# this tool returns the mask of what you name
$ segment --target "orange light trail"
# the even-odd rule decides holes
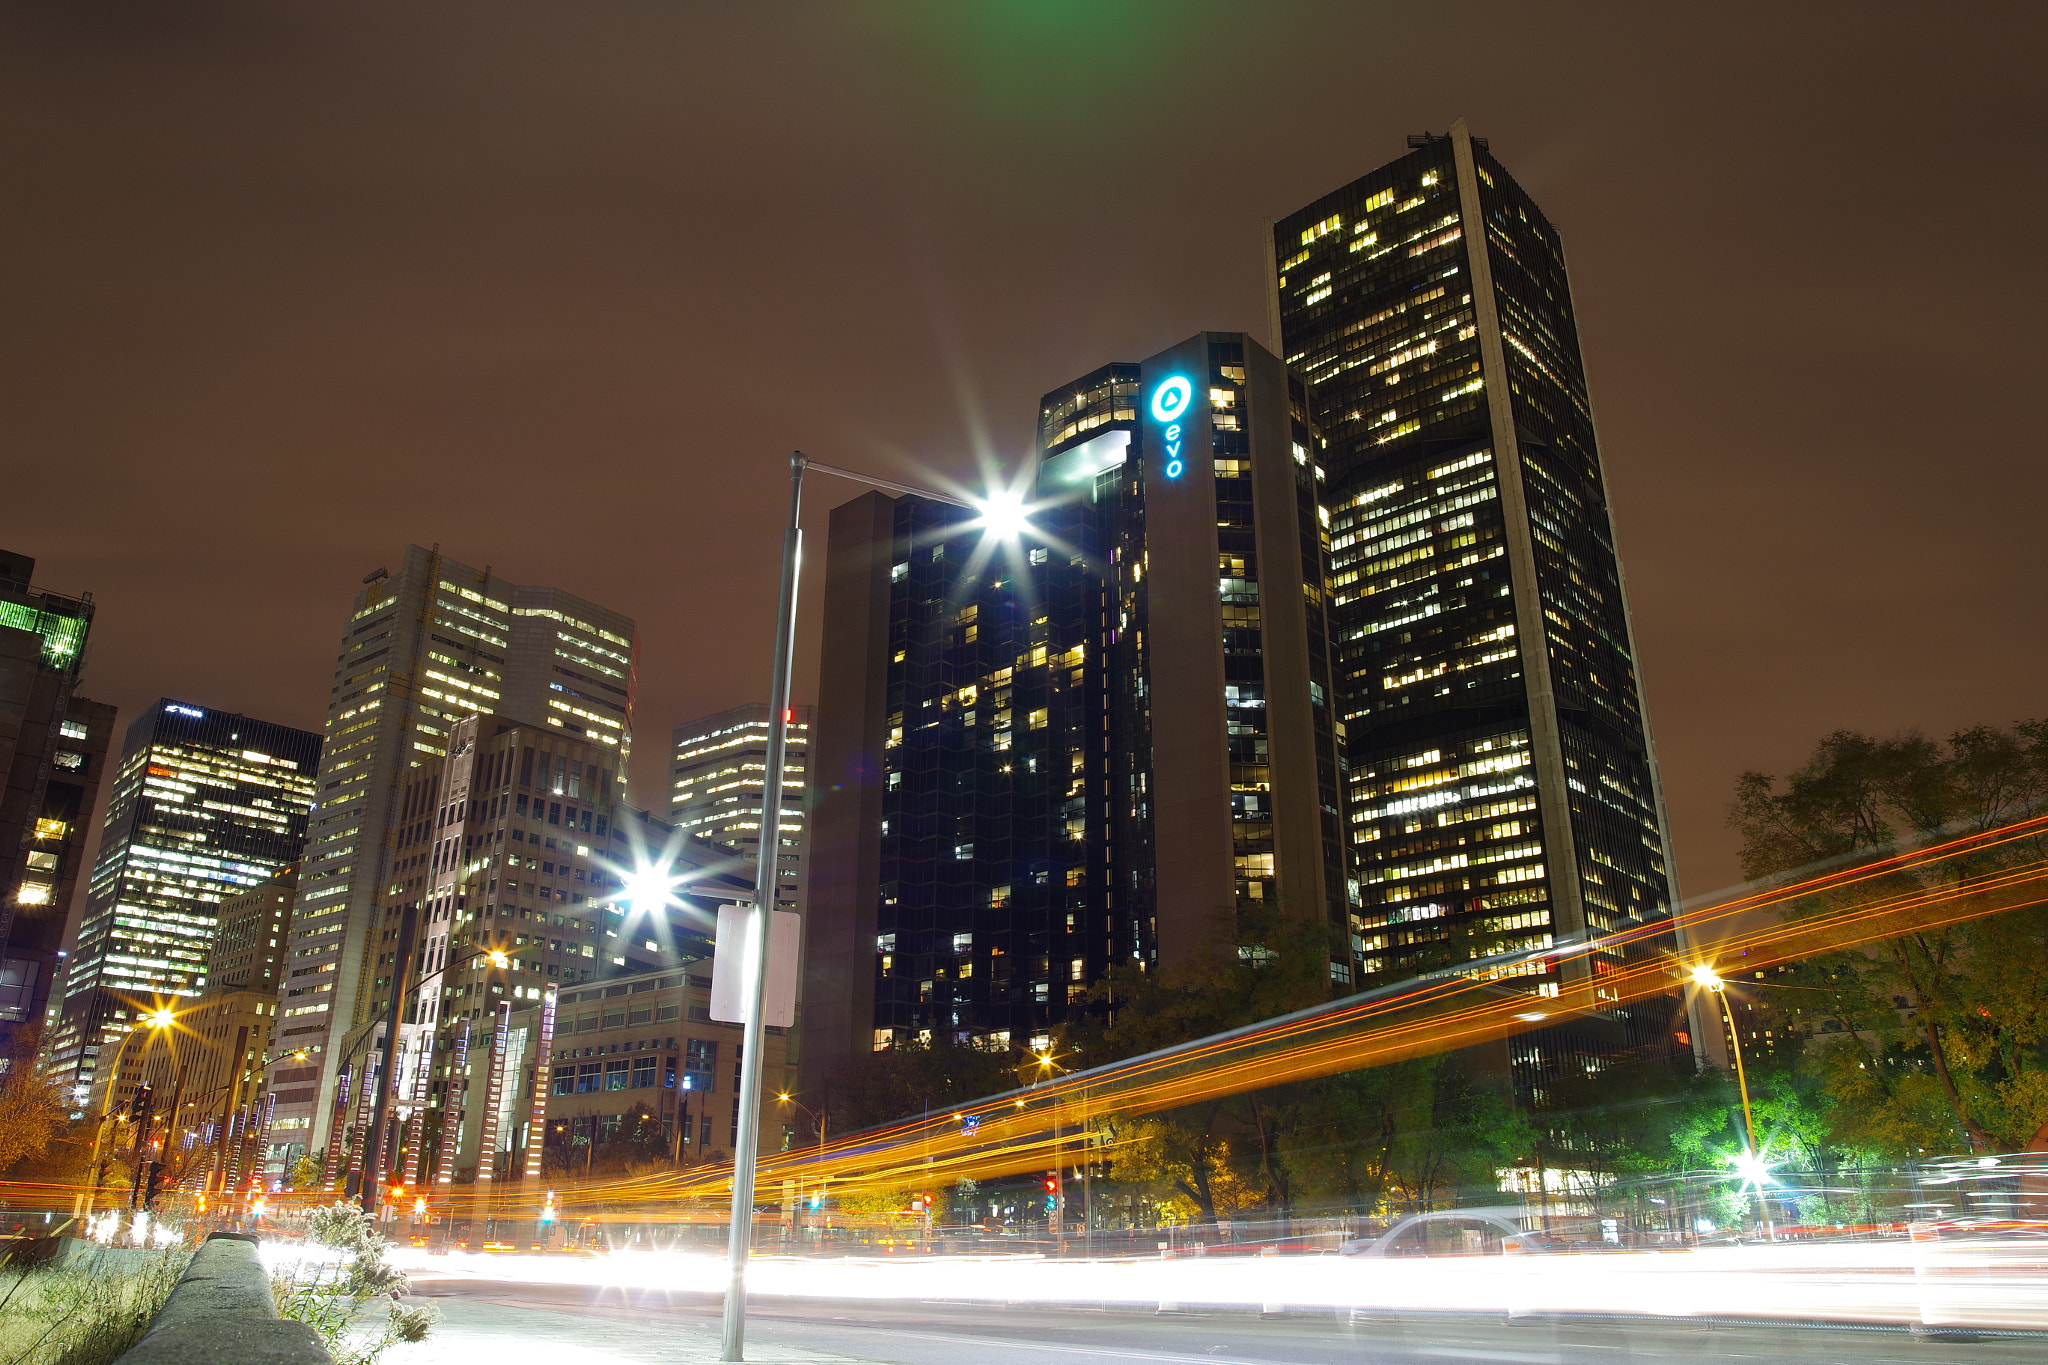
[[[1970,876],[1960,860],[2048,836],[2046,815],[1729,899],[1597,939],[1502,956],[1126,1061],[1046,1079],[1028,1088],[974,1101],[938,1116],[837,1136],[825,1146],[763,1156],[758,1185],[768,1199],[787,1181],[797,1191],[868,1191],[997,1177],[1109,1156],[1115,1148],[1088,1124],[1110,1114],[1138,1116],[1262,1088],[1462,1049],[1681,989],[1701,964],[1750,972],[1823,953],[2048,902],[2048,859],[2036,858]],[[731,1166],[707,1163],[696,1168],[614,1179],[560,1179],[550,1185],[560,1220],[696,1221],[723,1217],[714,1204],[729,1197]],[[540,1192],[439,1190],[432,1212],[514,1217],[539,1210]],[[1557,995],[1541,996],[1503,983],[1518,965],[1558,966]],[[1799,917],[1755,922],[1758,913],[1817,898],[1820,907]],[[1620,951],[1647,949],[1640,961],[1619,960]],[[1914,880],[1931,872],[1946,878],[1936,886]],[[1668,947],[1674,937],[1693,946],[1679,953]]]

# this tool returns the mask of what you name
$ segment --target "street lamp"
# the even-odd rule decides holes
[[[826,1141],[827,1115],[796,1100],[787,1091],[777,1094],[778,1103],[796,1108],[811,1118],[816,1125],[817,1145],[822,1153]],[[798,1182],[798,1207],[797,1218],[801,1219],[801,1182]],[[824,1177],[820,1175],[821,1201],[824,1183]]]
[[[175,1026],[178,1017],[169,1007],[159,1007],[140,1016],[130,1026],[117,1048],[111,1065],[103,1097],[102,1110],[98,1120],[87,1185],[79,1215],[81,1222],[90,1217],[103,1173],[100,1166],[107,1122],[110,1117],[119,1080],[121,1062],[129,1043],[139,1034],[154,1039],[155,1035]]]
[[[735,1145],[728,1251],[729,1275],[723,1310],[720,1361],[735,1362],[744,1360],[745,1268],[750,1249],[758,1151],[766,972],[779,867],[781,812],[802,535],[801,516],[802,480],[807,467],[883,490],[902,493],[976,511],[985,536],[1009,539],[1029,529],[1028,508],[1014,493],[1004,493],[976,502],[812,460],[799,451],[791,453],[789,518],[784,532],[769,702],[770,720],[755,887],[747,937],[745,1003],[738,1139]]]
[[[1743,1108],[1746,1138],[1745,1162],[1741,1163],[1746,1177],[1760,1161],[1750,1097],[1739,1040],[1739,1032],[1726,996],[1726,982],[1710,965],[1700,964],[1691,969],[1692,982],[1711,992],[1720,1000],[1723,1017],[1727,1025]]]

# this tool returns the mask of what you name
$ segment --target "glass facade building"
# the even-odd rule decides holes
[[[382,889],[391,882],[401,789],[416,769],[446,757],[454,727],[467,716],[500,713],[603,752],[602,769],[621,782],[630,753],[637,636],[632,619],[556,589],[518,585],[420,546],[409,546],[396,574],[381,569],[366,577],[342,626],[319,781],[320,799],[303,856],[278,1038],[282,1051],[305,1053],[315,1081],[279,1091],[276,1122],[308,1129],[311,1148],[320,1147],[338,1064],[329,1045],[368,1018]]]
[[[17,1031],[42,1027],[63,958],[62,947],[71,905],[81,877],[86,837],[115,724],[115,708],[75,695],[93,610],[91,595],[64,596],[33,585],[34,559],[0,550],[0,851],[0,979],[0,1057],[16,1054]]]
[[[202,993],[223,901],[268,881],[299,856],[315,794],[322,739],[310,732],[164,698],[130,725],[116,769],[101,846],[64,981],[58,1023],[50,1041],[49,1065],[84,1097],[109,1078],[97,1075],[98,1055],[136,1011]]]
[[[983,1046],[1036,1044],[1052,1036],[1113,962],[1166,966],[1200,951],[1244,904],[1267,901],[1330,925],[1332,989],[1351,983],[1339,763],[1324,600],[1324,538],[1304,389],[1273,356],[1240,333],[1202,333],[1141,363],[1108,365],[1048,394],[1041,404],[1031,534],[1018,543],[989,542],[972,512],[927,500],[869,495],[835,510],[828,557],[824,695],[816,744],[803,1066],[822,1076],[849,1050],[947,1037]]]
[[[1415,137],[1407,154],[1271,225],[1273,325],[1290,364],[1311,381],[1330,518],[1332,630],[1348,740],[1350,845],[1363,886],[1358,950],[1363,981],[1389,981],[1449,961],[1503,954],[1670,918],[1675,896],[1656,769],[1560,236],[1506,169],[1460,122],[1448,135]],[[1502,971],[1515,985],[1554,994],[1560,969],[1532,960]],[[1655,1044],[1654,1007],[1631,1012],[1636,1044]],[[1617,960],[1599,951],[1562,969],[1597,976]]]

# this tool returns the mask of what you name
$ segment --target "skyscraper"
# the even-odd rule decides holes
[[[280,1131],[299,1132],[313,1150],[321,1146],[337,1067],[332,1045],[367,1018],[382,890],[390,880],[400,791],[414,767],[446,757],[452,727],[466,716],[497,713],[593,746],[608,781],[622,782],[629,755],[636,648],[631,619],[553,588],[521,586],[412,545],[395,577],[382,569],[367,576],[343,627],[327,723],[329,741],[320,772],[320,800],[303,860],[277,1043],[282,1052],[307,1054],[295,1071],[319,1074],[278,1094],[275,1119]]]
[[[1202,333],[1139,364],[1110,364],[1048,394],[1041,405],[1033,516],[1039,536],[1020,545],[987,545],[972,513],[925,500],[867,495],[834,511],[828,556],[823,698],[813,780],[819,798],[811,851],[804,1068],[822,1076],[848,1051],[947,1034],[986,1046],[1040,1041],[1068,1017],[1112,962],[1169,965],[1199,952],[1238,907],[1266,902],[1329,926],[1331,988],[1347,990],[1352,977],[1337,746],[1324,606],[1324,543],[1304,390],[1275,357],[1239,333]]]
[[[63,998],[47,1064],[84,1096],[110,1079],[97,1074],[98,1052],[133,1012],[202,991],[221,901],[265,882],[294,860],[305,840],[321,747],[319,735],[249,717],[164,698],[130,724],[120,757],[92,881],[62,988]]]
[[[34,559],[0,550],[0,952],[0,1057],[13,1053],[16,1029],[43,1024],[62,955],[62,942],[83,859],[86,825],[91,818],[115,719],[115,708],[74,695],[94,608],[90,596],[67,597],[32,585]]]
[[[1367,981],[1393,979],[1448,956],[1496,954],[1668,918],[1675,902],[1658,781],[1560,236],[1499,160],[1459,122],[1448,135],[1411,137],[1409,153],[1272,224],[1273,327],[1289,363],[1310,380],[1330,517],[1334,650],[1348,736],[1350,829],[1363,887],[1361,957]],[[1555,992],[1558,970],[1532,961],[1513,972],[1531,990]],[[1598,974],[1612,959],[1602,952],[1561,969]]]
[[[707,847],[735,858],[735,871],[751,882],[758,857],[769,732],[769,708],[761,702],[719,712],[674,727],[668,820],[685,836],[704,841]],[[811,707],[792,707],[787,730],[783,804],[777,865],[781,881],[777,902],[793,909],[799,896],[806,833],[804,800],[813,716]]]
[[[699,869],[670,826],[626,806],[614,747],[590,736],[570,736],[551,726],[487,713],[452,724],[445,753],[404,772],[394,802],[395,826],[375,937],[374,975],[365,974],[364,1025],[349,1031],[331,1052],[345,1081],[322,1099],[329,1112],[328,1171],[359,1170],[383,1072],[382,1034],[410,919],[411,950],[399,1015],[396,1084],[380,1149],[383,1161],[440,1184],[490,1158],[479,1179],[516,1174],[541,1149],[531,1110],[513,1107],[522,1073],[548,1065],[555,994],[574,985],[671,967],[708,953],[714,913],[691,897],[713,887],[728,901],[737,882]],[[267,1160],[281,1166],[307,1147],[302,1111],[313,1088],[285,1089],[286,1079],[308,1069],[287,1037],[279,1058]],[[681,884],[662,906],[634,904],[629,878],[644,867],[656,867]],[[425,1118],[439,1113],[440,1149],[428,1155]]]
[[[296,865],[284,868],[268,882],[223,900],[219,907],[219,924],[207,971],[208,987],[266,990],[275,995],[282,976],[298,882]]]

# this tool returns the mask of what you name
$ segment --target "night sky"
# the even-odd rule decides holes
[[[2041,586],[2043,285],[2042,20],[2039,6],[1245,3],[1017,0],[1013,3],[151,3],[10,4],[0,16],[2,544],[39,558],[38,582],[100,602],[84,691],[125,713],[162,694],[318,729],[342,617],[361,578],[416,542],[629,612],[642,631],[636,797],[660,807],[669,726],[763,694],[787,451],[922,479],[1023,459],[1041,392],[1109,360],[1141,358],[1201,328],[1264,331],[1262,226],[1466,116],[1564,232],[1686,893],[1735,879],[1723,808],[1738,770],[1785,770],[1833,727],[1943,729],[2048,714]],[[812,520],[857,489],[818,479]],[[815,648],[799,658],[800,690],[815,691]]]

